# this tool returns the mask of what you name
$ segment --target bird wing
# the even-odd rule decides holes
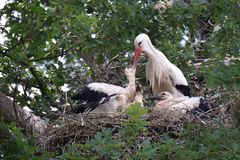
[[[190,89],[188,85],[187,81],[180,69],[178,68],[174,65],[171,68],[170,72],[169,70],[169,77],[171,81],[173,86],[185,96],[189,96],[190,98]]]
[[[107,97],[108,95],[108,94],[101,92],[97,92],[99,91],[92,90],[88,87],[84,87],[82,90],[75,95],[71,97],[73,101],[74,100],[87,101],[97,101],[104,97]]]
[[[87,113],[92,111],[98,107],[99,106],[107,102],[111,99],[111,97],[115,96],[116,94],[108,96],[102,98],[95,101],[90,101],[85,104],[82,104],[72,110],[73,113],[77,114],[87,112]]]
[[[109,95],[123,93],[125,90],[125,88],[115,85],[104,83],[90,83],[88,86],[90,89],[96,91],[104,93]]]
[[[91,83],[85,87],[78,93],[71,98],[74,100],[91,101],[97,101],[101,99],[102,98],[117,94],[119,94],[125,91],[126,90],[122,87],[121,87],[114,85],[103,83]]]
[[[183,85],[175,85],[176,89],[181,92],[184,96],[189,96],[190,98],[190,90],[189,86]]]

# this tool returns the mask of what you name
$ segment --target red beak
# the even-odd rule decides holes
[[[140,55],[142,51],[143,50],[139,47],[135,49],[134,57],[133,61],[133,65],[136,65],[138,61]]]

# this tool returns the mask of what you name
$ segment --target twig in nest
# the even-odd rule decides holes
[[[199,121],[205,125],[208,124],[202,120],[199,116],[196,117],[200,120]]]
[[[80,115],[81,125],[82,126],[86,125],[85,124],[85,123],[83,119],[82,115]]]

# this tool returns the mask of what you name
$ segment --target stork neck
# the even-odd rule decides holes
[[[158,90],[159,86],[163,85],[163,83],[167,81],[168,77],[167,74],[168,76],[169,67],[171,67],[171,63],[162,52],[161,52],[152,46],[151,46],[146,54],[147,55],[149,60],[146,66],[146,77],[148,81],[149,81],[152,88],[152,90],[154,94],[158,94],[159,93]]]
[[[152,60],[157,60],[155,59],[159,60],[164,63],[169,63],[170,62],[167,58],[162,52],[158,50],[153,46],[151,46],[151,52],[148,52],[147,54],[148,58]]]
[[[128,98],[131,102],[132,101],[135,95],[136,91],[135,74],[133,77],[129,78],[128,79],[129,82],[127,87],[126,88],[126,92],[128,96]]]

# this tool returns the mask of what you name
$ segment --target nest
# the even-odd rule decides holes
[[[124,114],[117,114],[111,117],[105,114],[101,113],[92,113],[87,116],[83,117],[83,122],[81,115],[61,115],[59,119],[53,124],[39,140],[39,148],[50,151],[58,152],[60,151],[69,144],[78,143],[84,143],[88,140],[92,138],[96,133],[104,128],[115,128],[113,138],[118,138],[120,135],[119,131],[121,127],[123,122],[128,120],[130,118]],[[217,113],[215,109],[201,114],[197,113],[188,112],[184,114],[172,114],[166,114],[160,111],[152,110],[146,115],[143,118],[149,121],[148,131],[147,134],[142,134],[140,133],[135,142],[148,138],[153,141],[160,141],[159,134],[166,133],[172,137],[177,137],[187,124],[192,123],[199,125],[207,125],[216,126],[216,123],[214,122],[216,119],[224,124],[228,125],[231,121],[230,116],[224,112]]]
[[[101,131],[103,129],[101,128],[112,127],[110,128],[116,127],[120,127],[122,122],[127,119],[127,115],[122,115],[120,114],[113,117],[111,117],[103,113],[100,113],[96,114],[90,114],[86,117],[87,116],[77,115],[61,115],[61,117],[53,124],[49,127],[45,134],[41,137],[40,138],[39,143],[39,147],[45,150],[52,151],[61,150],[61,149],[69,144],[78,143],[84,143],[89,139],[90,139],[94,136],[97,131]]]

